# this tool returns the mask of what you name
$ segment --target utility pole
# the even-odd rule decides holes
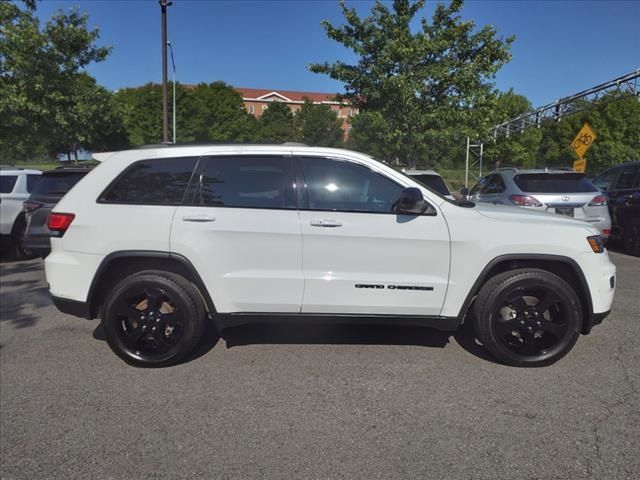
[[[166,19],[167,7],[172,5],[172,1],[168,0],[158,0],[161,7],[161,17],[162,39],[162,75],[163,111],[163,143],[169,143],[168,126],[168,106],[167,63],[167,21]]]

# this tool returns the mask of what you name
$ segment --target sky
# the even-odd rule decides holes
[[[174,0],[168,11],[168,39],[173,43],[178,83],[211,82],[221,80],[237,87],[329,92],[343,92],[342,84],[326,76],[310,72],[307,65],[316,62],[341,60],[354,63],[355,57],[351,52],[327,37],[320,23],[324,19],[339,25],[344,21],[337,0],[235,0]],[[462,11],[462,19],[474,21],[477,27],[493,25],[501,37],[515,36],[512,61],[499,71],[495,79],[497,88],[526,95],[536,107],[618,77],[640,68],[640,0],[560,1],[556,0],[467,0]],[[162,81],[160,11],[157,0],[45,0],[38,3],[38,15],[44,21],[56,11],[77,8],[88,14],[90,26],[100,28],[99,44],[113,46],[113,51],[106,61],[91,65],[87,70],[103,85],[112,90]],[[362,16],[369,13],[373,1],[347,1],[347,5],[355,7]],[[431,17],[436,2],[428,1],[418,16]]]

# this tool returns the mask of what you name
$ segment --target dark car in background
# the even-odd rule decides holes
[[[606,170],[593,179],[593,184],[608,196],[608,205],[612,222],[612,239],[622,240],[625,248],[628,252],[636,256],[640,256],[640,160],[619,165]]]
[[[26,221],[26,227],[22,244],[24,249],[34,255],[45,257],[50,251],[50,233],[47,227],[47,217],[51,210],[66,193],[91,170],[86,167],[59,167],[54,170],[43,172],[38,183],[28,199],[23,204]]]

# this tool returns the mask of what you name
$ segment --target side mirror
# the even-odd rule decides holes
[[[466,187],[464,187],[460,189],[460,194],[466,197],[469,195],[469,189]]]
[[[407,187],[401,191],[399,199],[392,205],[392,212],[402,214],[421,215],[431,206],[425,201],[420,189],[415,187]]]

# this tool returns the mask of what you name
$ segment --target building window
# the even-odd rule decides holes
[[[248,109],[248,113],[253,114],[255,113],[255,110],[254,105],[250,105],[246,108]]]
[[[262,105],[262,111],[266,111],[268,109],[268,105]]]

